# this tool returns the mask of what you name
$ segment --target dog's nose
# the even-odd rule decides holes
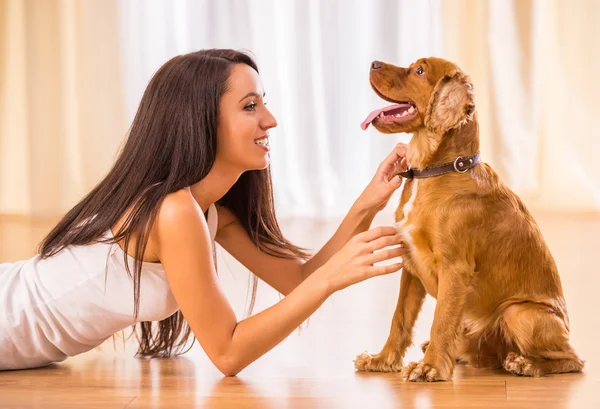
[[[377,61],[373,61],[371,65],[371,70],[376,70],[382,68],[382,66],[381,62]]]

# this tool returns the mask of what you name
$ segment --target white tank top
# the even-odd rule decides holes
[[[42,259],[39,255],[24,261],[0,264],[0,370],[33,368],[47,365],[93,349],[118,332],[142,321],[160,321],[177,312],[179,308],[172,294],[162,265],[143,261],[141,274],[139,316],[134,318],[134,303],[133,282],[125,268],[123,251],[118,244],[95,243],[88,245],[67,247],[53,257]],[[217,212],[215,206],[211,205],[208,212],[208,226],[213,242],[217,231]],[[134,270],[132,257],[127,255],[130,271]],[[109,229],[105,237],[113,237]]]

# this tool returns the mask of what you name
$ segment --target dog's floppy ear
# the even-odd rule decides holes
[[[431,131],[439,134],[443,134],[450,130],[458,127],[464,123],[472,119],[475,109],[475,105],[473,87],[468,77],[460,71],[456,71],[446,75],[437,83],[428,104],[424,121],[425,126]]]

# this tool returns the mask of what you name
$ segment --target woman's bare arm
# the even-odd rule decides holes
[[[400,256],[404,253],[401,247],[372,252],[399,244],[400,239],[393,227],[374,229],[354,239],[325,266],[299,285],[277,304],[253,316],[239,322],[219,285],[213,262],[211,244],[208,228],[201,210],[189,192],[183,190],[168,196],[163,202],[154,228],[158,246],[158,255],[164,267],[173,293],[194,334],[212,362],[224,375],[234,375],[281,342],[314,312],[333,292],[373,276],[397,271],[402,265],[373,266],[373,264]]]
[[[312,258],[305,262],[297,258],[283,258],[272,256],[262,251],[251,241],[243,227],[232,212],[225,208],[218,206],[219,218],[219,230],[216,238],[220,245],[257,276],[281,293],[287,295],[305,279],[324,264],[354,236],[369,229],[376,214],[385,207],[391,196],[401,185],[402,180],[394,175],[406,168],[405,156],[406,152],[406,144],[398,143],[391,152],[380,164],[373,178],[361,195],[355,202],[332,237],[327,242]]]

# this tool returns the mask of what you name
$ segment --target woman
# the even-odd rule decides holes
[[[400,270],[402,264],[372,265],[403,255],[399,237],[392,226],[368,230],[375,214],[383,208],[402,181],[395,176],[404,165],[405,146],[399,145],[381,165],[374,178],[353,205],[335,234],[313,258],[284,238],[275,217],[269,163],[269,129],[278,125],[263,101],[264,94],[257,67],[249,56],[232,50],[205,50],[175,57],[162,66],[148,84],[123,149],[110,172],[85,198],[72,208],[42,242],[39,255],[28,260],[0,266],[0,370],[39,367],[88,351],[127,327],[139,325],[139,356],[169,356],[181,352],[192,332],[216,367],[225,375],[235,375],[288,336],[334,292],[371,277]],[[286,296],[279,303],[260,313],[238,322],[218,283],[212,249],[215,241],[263,280]]]

